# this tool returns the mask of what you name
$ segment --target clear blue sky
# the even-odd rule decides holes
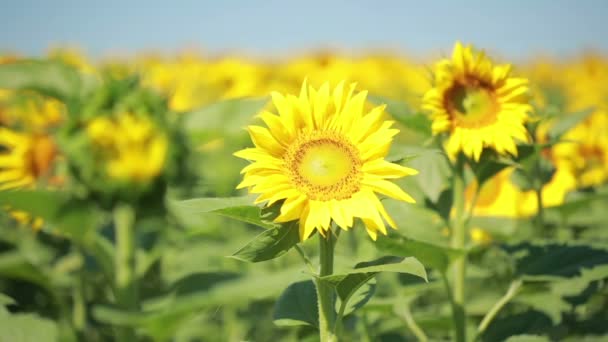
[[[564,55],[591,48],[608,52],[608,0],[540,0],[451,0],[438,1],[342,0],[260,0],[174,1],[140,0],[128,1],[108,0],[104,1],[72,0],[0,0],[0,50],[8,50],[30,55],[42,54],[50,45],[65,44],[79,46],[94,57],[113,53],[130,54],[143,50],[176,51],[189,46],[199,46],[205,51],[218,52],[237,50],[263,55],[282,55],[317,47],[338,47],[349,50],[382,47],[392,48],[418,55],[449,51],[457,38],[513,58],[523,58],[536,51]]]

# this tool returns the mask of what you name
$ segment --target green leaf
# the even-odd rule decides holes
[[[212,213],[227,217],[268,229],[275,229],[280,227],[280,224],[275,223],[263,216],[263,211],[260,207],[254,206],[242,206],[238,207],[234,207],[216,210]]]
[[[56,325],[53,321],[31,314],[14,314],[0,313],[0,341],[13,342],[55,342],[59,340],[58,330]]]
[[[32,190],[31,191],[22,190],[18,191],[0,191],[0,205],[6,205],[13,209],[25,211],[33,216],[42,218],[45,222],[51,224],[53,230],[79,241],[83,241],[93,237],[92,233],[97,226],[99,217],[97,209],[87,202],[73,199],[66,193],[58,191]]]
[[[514,259],[516,270],[516,275],[521,276],[544,276],[571,277],[580,276],[584,268],[589,268],[608,263],[608,250],[601,248],[587,245],[571,243],[573,244],[551,242],[524,242],[514,245],[503,245],[502,248],[510,254]]]
[[[428,116],[423,113],[416,112],[409,107],[407,103],[373,95],[368,96],[369,101],[377,105],[386,104],[386,111],[396,120],[410,129],[428,137],[432,136],[431,121]]]
[[[205,308],[246,303],[257,300],[272,298],[276,298],[282,290],[294,281],[302,280],[305,276],[300,267],[263,274],[256,274],[221,282],[211,288],[177,296],[163,296],[144,301],[142,310],[132,312],[106,306],[95,306],[92,311],[94,317],[101,322],[124,326],[139,326],[156,322],[161,322],[165,319],[177,315],[187,315]]]
[[[478,185],[483,185],[485,182],[493,177],[498,173],[508,167],[516,164],[511,161],[507,160],[503,160],[492,158],[486,158],[482,157],[478,163],[474,162],[469,163],[477,181]]]
[[[183,127],[184,131],[194,137],[198,137],[211,135],[216,136],[222,136],[222,134],[235,133],[242,130],[248,125],[252,123],[255,115],[261,111],[268,102],[268,97],[261,98],[242,98],[230,99],[215,103],[208,106],[192,112],[184,114]]]
[[[504,341],[509,337],[524,334],[536,334],[547,331],[552,327],[552,323],[549,317],[542,313],[534,310],[528,310],[528,311],[507,315],[500,315],[492,321],[482,336],[482,341]]]
[[[571,309],[571,305],[570,305],[558,296],[546,291],[541,292],[531,293],[523,293],[516,296],[512,301],[515,303],[519,303],[524,304],[538,311],[543,313],[549,317],[554,325],[560,324],[562,317],[562,312],[565,312]]]
[[[412,256],[421,261],[422,263],[439,271],[445,273],[451,262],[456,259],[463,256],[465,252],[454,249],[440,246],[407,238],[401,235],[393,233],[386,237],[380,236],[376,242],[377,248],[384,253],[403,257]]]
[[[358,286],[352,287],[352,290],[347,290],[346,287],[351,287],[351,285],[344,286],[344,282],[341,282],[336,289],[338,294],[342,293],[343,294],[348,292],[347,296],[343,298],[339,296],[340,300],[339,305],[344,307],[339,309],[343,311],[343,317],[351,314],[369,302],[375,293],[376,289],[376,281],[374,277],[372,277]],[[351,276],[361,276],[360,274]]]
[[[403,273],[415,275],[427,281],[428,281],[424,266],[414,257],[401,258],[397,257],[385,257],[372,261],[358,264],[359,267],[349,271],[349,273],[332,275],[320,277],[321,280],[326,281],[336,286],[350,275],[357,274],[362,274],[384,272]]]
[[[195,214],[208,213],[219,210],[233,207],[250,206],[256,198],[253,196],[241,196],[239,197],[213,198],[198,198],[183,200],[173,200],[169,202],[170,207],[173,208],[184,211],[184,214]]]
[[[198,198],[178,201],[174,200],[169,202],[169,210],[184,222],[188,222],[194,218],[210,213],[227,217],[258,226],[267,229],[276,228],[280,225],[272,222],[273,216],[272,207],[263,209],[257,206],[251,205],[254,201],[256,197],[251,195],[247,196],[222,198]]]
[[[439,150],[433,149],[418,149],[411,152],[417,153],[419,157],[411,161],[409,166],[421,172],[415,177],[415,178],[426,197],[433,203],[437,203],[442,192],[449,187],[449,177],[451,171],[445,155]]]
[[[0,293],[0,306],[2,306],[15,305],[16,303],[14,299],[10,297],[3,293]]]
[[[63,63],[55,61],[23,60],[19,61],[0,65],[0,89],[27,90],[31,90],[65,101],[79,96],[92,88],[93,84],[89,81],[85,81],[84,79],[76,69]]]
[[[548,132],[548,136],[550,141],[558,140],[569,130],[587,118],[590,114],[594,112],[594,109],[585,109],[585,110],[578,112],[560,116],[558,120],[552,125]]]
[[[279,326],[290,326],[309,325],[314,327],[318,327],[318,318],[317,295],[315,286],[313,280],[307,280],[291,284],[281,295],[275,304],[273,319],[275,324]]]
[[[506,339],[505,342],[548,342],[551,340],[547,337],[538,335],[515,335],[517,336],[512,336]]]
[[[270,260],[278,257],[284,254],[288,251],[300,241],[299,232],[299,226],[297,221],[293,221],[282,225],[278,228],[269,229],[263,232],[250,242],[231,256],[237,259],[250,262],[258,262]]]

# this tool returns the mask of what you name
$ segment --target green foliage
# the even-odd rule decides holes
[[[259,235],[253,240],[233,254],[232,257],[240,260],[252,262],[258,262],[270,260],[278,257],[284,254],[297,244],[300,240],[299,230],[299,226],[297,222],[293,222],[284,224],[277,228],[268,229]]]
[[[60,62],[39,60],[24,60],[0,65],[0,89],[26,90],[30,90],[68,102],[75,100],[90,93],[98,81],[92,76],[86,76],[81,74],[72,67]]]
[[[255,115],[262,110],[269,100],[265,97],[263,98],[244,98],[230,99],[215,103],[208,106],[189,113],[185,113],[185,118],[182,122],[182,129],[190,136],[199,141],[206,141],[212,138],[233,134],[242,131],[245,126],[252,123]]]
[[[391,237],[380,237],[377,242],[378,249],[388,254],[402,256],[412,256],[421,261],[422,263],[439,271],[444,274],[453,260],[464,255],[462,251],[457,250],[407,238],[397,234],[391,234]]]
[[[318,319],[317,294],[315,286],[312,280],[307,280],[294,283],[290,285],[285,290],[278,299],[275,305],[274,312],[274,323],[279,326],[287,326],[310,325],[314,327],[318,327]]]

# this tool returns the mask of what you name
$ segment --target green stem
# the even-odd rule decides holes
[[[451,223],[452,233],[451,246],[456,249],[462,250],[465,246],[467,229],[466,224],[467,222],[465,210],[465,202],[464,161],[460,157],[455,165],[453,179],[453,202],[455,211]],[[454,269],[453,292],[452,296],[454,301],[453,312],[455,327],[455,341],[462,342],[466,341],[466,331],[465,320],[466,316],[465,307],[465,297],[466,255],[465,255],[454,261]]]
[[[320,342],[332,342],[337,341],[337,337],[332,329],[335,327],[336,316],[335,307],[335,296],[334,289],[325,281],[321,279],[316,279],[316,284],[318,300],[319,318]],[[333,272],[334,246],[336,241],[331,230],[324,237],[319,234],[320,262],[320,268],[319,277],[331,275]]]
[[[297,244],[293,247],[295,247],[295,249],[301,257],[311,273],[314,273],[315,271],[312,263],[310,259],[304,250]]]
[[[402,310],[398,310],[397,314],[403,319],[410,330],[416,337],[420,342],[428,342],[428,337],[420,327],[415,321],[412,314],[408,302],[408,304],[402,306]]]
[[[73,290],[73,310],[72,314],[73,324],[76,331],[80,332],[84,332],[86,329],[86,324],[87,320],[86,315],[85,283],[84,275],[82,269],[78,277],[77,283]]]
[[[536,187],[535,191],[537,206],[536,222],[536,226],[539,234],[544,234],[544,208],[542,196],[542,183],[540,186]]]
[[[115,264],[115,295],[117,304],[124,309],[130,311],[138,309],[138,298],[136,272],[136,262],[135,255],[137,247],[134,228],[135,214],[132,207],[127,205],[123,205],[115,208],[114,213],[115,237],[116,241]],[[125,327],[117,330],[117,341],[136,341],[134,329]]]
[[[484,317],[478,327],[477,335],[476,339],[480,337],[497,314],[517,293],[522,284],[522,280],[514,280],[511,284],[506,294],[497,302],[494,305],[490,310]]]

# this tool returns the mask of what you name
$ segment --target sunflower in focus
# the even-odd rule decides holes
[[[387,234],[385,222],[394,229],[396,225],[375,193],[379,193],[405,202],[414,202],[411,196],[389,180],[417,174],[416,170],[385,161],[393,138],[399,131],[391,127],[394,121],[383,121],[384,106],[378,106],[369,111],[365,110],[367,91],[355,93],[355,83],[346,88],[343,81],[331,91],[328,83],[323,84],[318,90],[303,83],[299,97],[272,92],[272,100],[278,114],[265,111],[259,114],[267,127],[249,126],[248,130],[255,146],[236,152],[236,156],[253,162],[242,170],[244,178],[237,188],[249,188],[251,193],[260,194],[255,203],[266,203],[267,207],[278,201],[283,201],[276,223],[299,220],[299,230],[301,241],[305,240],[316,230],[324,236],[329,229],[332,221],[344,230],[351,228],[355,218],[360,218],[365,225],[368,233],[374,241],[379,233]]]
[[[439,61],[434,69],[435,81],[434,87],[426,92],[423,99],[423,108],[430,112],[432,120],[432,129],[434,134],[449,132],[446,148],[450,156],[455,156],[461,151],[467,156],[478,161],[484,148],[490,148],[502,155],[508,154],[517,155],[516,140],[527,142],[528,136],[524,124],[531,109],[527,99],[528,79],[511,77],[511,65],[493,65],[492,61],[482,52],[475,51],[471,46],[464,46],[457,41],[451,58]]]

